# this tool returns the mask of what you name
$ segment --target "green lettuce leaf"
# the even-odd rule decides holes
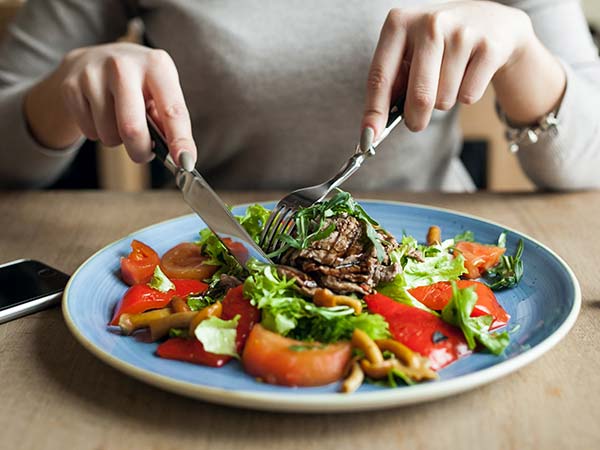
[[[485,347],[492,353],[499,356],[505,349],[509,343],[509,335],[506,331],[499,333],[490,333],[489,328],[493,320],[493,316],[489,315],[474,317],[470,317],[478,298],[473,285],[463,289],[459,289],[454,281],[451,282],[453,293],[452,298],[442,311],[442,319],[448,323],[461,328],[470,349],[474,349],[477,341]]]
[[[376,291],[392,299],[401,303],[427,311],[435,315],[440,315],[435,311],[430,309],[411,295],[408,291],[407,285],[403,273],[397,275],[391,282],[387,282],[381,283],[376,287]]]
[[[403,267],[403,273],[407,289],[419,286],[424,286],[443,281],[457,280],[462,274],[467,272],[464,266],[464,257],[460,254],[453,255],[450,250],[454,244],[454,240],[450,239],[438,245],[426,246],[420,246],[414,247],[421,252],[425,261],[420,261],[415,258],[407,258]]]
[[[284,336],[289,336],[299,340],[316,341],[326,343],[350,339],[354,329],[359,328],[375,339],[389,337],[388,324],[381,316],[365,313],[355,316],[352,308],[346,306],[326,307],[318,307],[294,288],[295,280],[279,276],[274,267],[262,264],[255,261],[249,261],[249,268],[251,273],[244,283],[244,294],[262,313],[262,325],[266,328]]]
[[[260,236],[271,212],[259,204],[253,204],[255,205],[248,206],[244,215],[242,216],[236,216],[237,221],[241,224],[257,244],[260,240]]]
[[[154,273],[148,285],[150,287],[161,292],[165,293],[170,290],[175,289],[175,285],[173,283],[161,270],[159,264],[155,268]]]
[[[223,320],[217,317],[212,316],[207,319],[202,321],[195,329],[194,334],[199,341],[203,344],[204,349],[208,352],[223,355],[233,356],[239,358],[236,349],[236,344],[237,326],[241,315],[236,315],[232,320]]]

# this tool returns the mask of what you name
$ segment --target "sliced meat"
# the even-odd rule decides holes
[[[397,248],[398,244],[394,237],[382,230],[377,230],[386,253],[382,261],[378,262],[376,251],[372,243],[367,237],[364,223],[354,217],[346,215],[341,215],[326,220],[325,227],[335,223],[335,230],[324,239],[312,243],[308,248],[299,250],[291,249],[282,256],[281,262],[299,269],[315,280],[321,286],[326,287],[339,294],[351,293],[366,294],[371,292],[376,285],[383,281],[391,281],[401,270],[400,264],[391,262],[389,252]]]

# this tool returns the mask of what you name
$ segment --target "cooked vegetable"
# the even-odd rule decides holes
[[[169,277],[173,279],[189,279],[204,280],[208,279],[218,270],[218,266],[207,264],[206,262],[209,257],[202,255],[201,247],[196,244],[189,242],[185,242],[177,245],[166,252],[161,259],[160,265],[164,273]]]
[[[178,296],[174,296],[171,301],[170,305],[173,310],[175,313],[191,311],[191,309],[187,303],[184,299]]]
[[[152,340],[156,341],[169,334],[169,330],[172,328],[188,328],[190,323],[193,319],[199,313],[194,311],[176,313],[150,321],[148,325],[149,326]]]
[[[458,288],[462,289],[468,287],[473,286],[477,295],[477,301],[471,313],[471,317],[476,317],[486,315],[491,315],[493,319],[490,329],[492,330],[503,326],[507,324],[510,318],[508,314],[498,302],[493,292],[483,283],[471,280],[458,280],[456,283]],[[450,282],[439,282],[428,286],[417,287],[409,290],[410,294],[428,307],[432,309],[441,311],[448,303],[452,297],[452,286]]]
[[[415,381],[427,380],[437,378],[437,374],[429,368],[429,360],[422,356],[411,350],[403,344],[393,339],[384,339],[375,341],[380,350],[393,353],[397,361],[394,362],[394,370]]]
[[[318,306],[330,307],[341,306],[347,306],[353,309],[355,315],[360,315],[362,311],[362,304],[358,299],[342,295],[336,295],[328,289],[317,288],[313,297],[314,304]]]
[[[395,301],[379,293],[366,296],[365,300],[370,311],[382,315],[389,323],[391,333],[394,339],[402,343],[412,350],[429,359],[431,369],[438,370],[470,352],[462,332],[458,329],[442,320],[437,316],[422,310]],[[434,341],[433,337],[438,333],[442,335],[447,339]]]
[[[218,355],[208,352],[203,348],[202,343],[195,339],[179,338],[178,337],[169,339],[157,347],[157,355],[163,358],[171,359],[216,367],[221,367],[233,358],[231,356],[223,355]]]
[[[172,314],[171,308],[163,308],[137,314],[121,314],[118,324],[123,334],[128,335],[139,329],[147,328],[151,322],[157,319],[166,317]]]
[[[175,289],[165,292],[161,292],[144,284],[135,285],[129,288],[117,306],[110,325],[118,325],[120,316],[125,313],[132,314],[138,314],[153,309],[165,308],[171,301],[174,296],[186,297],[191,294],[198,294],[205,291],[207,287],[206,284],[196,280],[173,280]]]
[[[341,392],[346,393],[351,393],[356,391],[362,384],[364,380],[364,373],[360,366],[358,361],[354,360],[351,364],[350,370],[348,375],[343,381],[341,387]]]
[[[240,316],[237,328],[237,336],[236,341],[238,354],[240,355],[250,332],[256,323],[260,321],[261,315],[260,311],[252,304],[249,299],[244,296],[243,290],[243,286],[240,286],[230,289],[222,302],[222,311],[221,318],[225,320],[230,320],[237,316]]]
[[[490,333],[489,329],[493,319],[491,315],[475,317],[471,317],[472,310],[477,301],[477,295],[473,286],[460,289],[455,282],[452,282],[452,297],[450,301],[442,311],[442,318],[447,322],[457,326],[463,331],[465,338],[470,349],[474,349],[477,341],[495,355],[501,354],[509,343],[509,336],[507,332],[497,333]]]
[[[133,240],[131,243],[132,252],[126,257],[122,257],[120,261],[120,266],[121,276],[124,282],[131,286],[137,284],[143,284],[149,282],[151,278],[155,268],[159,264],[160,259],[157,253],[149,246],[137,240]]]
[[[272,332],[257,324],[251,332],[243,352],[242,360],[245,371],[249,374],[267,383],[289,386],[317,386],[332,383],[342,378],[346,367],[351,357],[351,346],[349,342],[342,342],[326,345],[316,342],[311,344],[284,337],[276,333]]]
[[[374,341],[369,337],[366,333],[359,329],[354,329],[352,336],[352,340],[351,342],[353,347],[361,351],[369,361],[372,364],[379,364],[384,360],[383,355],[381,351]]]
[[[497,264],[498,264],[500,257],[504,254],[505,249],[500,247],[472,242],[463,242],[465,241],[456,243],[455,248],[456,252],[464,257],[464,265],[467,272],[466,278],[479,278],[488,270]],[[438,281],[449,281],[447,280],[435,280]]]
[[[208,306],[199,311],[198,311],[197,315],[193,318],[189,324],[188,331],[189,335],[193,336],[196,329],[201,322],[211,317],[220,317],[222,313],[222,302],[217,302]]]
[[[426,242],[428,246],[436,245],[440,245],[442,241],[441,238],[441,231],[440,227],[436,226],[431,226],[428,230],[427,236],[426,238]]]

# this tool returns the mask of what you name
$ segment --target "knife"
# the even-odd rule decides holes
[[[187,171],[176,165],[169,153],[165,138],[160,130],[148,115],[147,119],[150,135],[153,143],[152,150],[170,172],[175,176],[176,184],[181,191],[186,202],[196,214],[200,217],[240,264],[245,267],[248,260],[252,258],[264,263],[273,264],[266,255],[234,217],[228,208],[196,169]],[[240,252],[240,244],[247,251],[246,256]]]

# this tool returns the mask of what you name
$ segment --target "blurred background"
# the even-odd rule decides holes
[[[494,112],[493,92],[489,89],[483,99],[475,105],[461,108],[461,119],[465,140],[461,157],[479,189],[483,189],[497,192],[533,190],[533,186],[521,171],[515,156],[509,152],[503,134],[503,129]],[[154,162],[149,165],[137,165],[129,160],[123,147],[106,148],[93,142],[86,142],[68,172],[49,189],[103,189],[134,192],[150,188],[158,188],[168,184],[171,179],[160,162]],[[582,0],[581,2],[598,45],[600,48],[600,0]],[[7,26],[26,0],[0,0],[0,40]],[[141,41],[142,25],[134,20],[130,25],[128,35],[122,39],[133,41]]]

